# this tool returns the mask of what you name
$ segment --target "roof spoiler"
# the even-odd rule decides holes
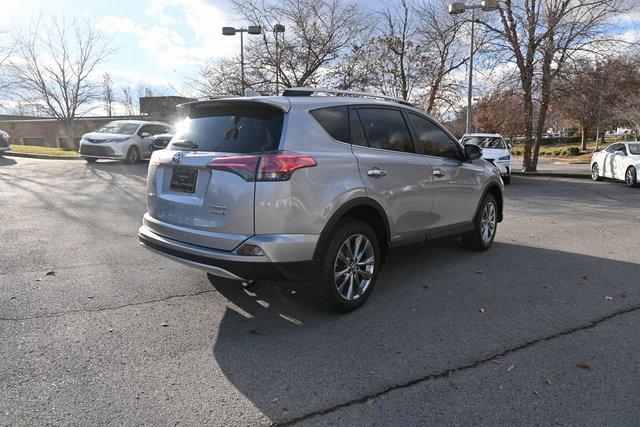
[[[388,101],[395,102],[404,105],[415,107],[415,105],[403,99],[378,94],[345,90],[326,88],[293,87],[295,88],[286,88],[283,93],[283,97],[292,96],[311,96],[316,93],[341,96],[348,96],[381,99]]]
[[[218,107],[230,106],[265,107],[274,109],[285,113],[289,112],[291,108],[291,104],[286,98],[278,97],[237,97],[213,97],[178,105],[177,108],[179,114],[183,116],[188,116],[194,109],[220,106]]]

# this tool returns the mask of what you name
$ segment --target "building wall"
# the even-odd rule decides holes
[[[148,116],[119,116],[117,117],[86,117],[75,120],[73,127],[73,143],[67,138],[65,126],[61,123],[54,119],[0,120],[0,128],[9,134],[11,144],[42,145],[49,147],[53,147],[70,148],[78,146],[78,142],[83,134],[94,131],[103,125],[114,120],[125,120],[129,119],[142,120],[159,120]]]

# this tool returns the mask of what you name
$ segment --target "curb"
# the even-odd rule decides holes
[[[513,175],[521,176],[542,177],[570,178],[585,179],[591,179],[591,175],[584,173],[566,173],[544,172],[520,172],[512,171]]]
[[[60,156],[48,155],[38,154],[22,153],[7,151],[7,152],[0,153],[4,156],[22,157],[27,158],[41,159],[62,160],[82,160],[82,157]]]

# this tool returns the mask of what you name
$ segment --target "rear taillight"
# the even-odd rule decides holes
[[[213,159],[207,166],[212,169],[228,171],[236,174],[248,181],[285,181],[289,179],[294,171],[303,168],[313,167],[317,165],[315,159],[309,155],[305,155],[283,151],[256,155],[221,157]]]

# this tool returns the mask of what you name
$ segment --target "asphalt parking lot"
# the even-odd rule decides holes
[[[130,166],[107,162],[88,165],[83,162],[0,157],[0,424],[178,424],[248,425],[278,423],[375,425],[380,424],[632,424],[640,420],[640,189],[628,189],[621,183],[515,176],[507,189],[505,217],[491,251],[484,253],[467,252],[458,241],[437,242],[398,250],[382,272],[375,292],[363,308],[346,316],[318,310],[304,293],[279,283],[250,290],[222,280],[214,289],[203,274],[152,254],[137,244],[136,232],[145,209],[145,164]]]

